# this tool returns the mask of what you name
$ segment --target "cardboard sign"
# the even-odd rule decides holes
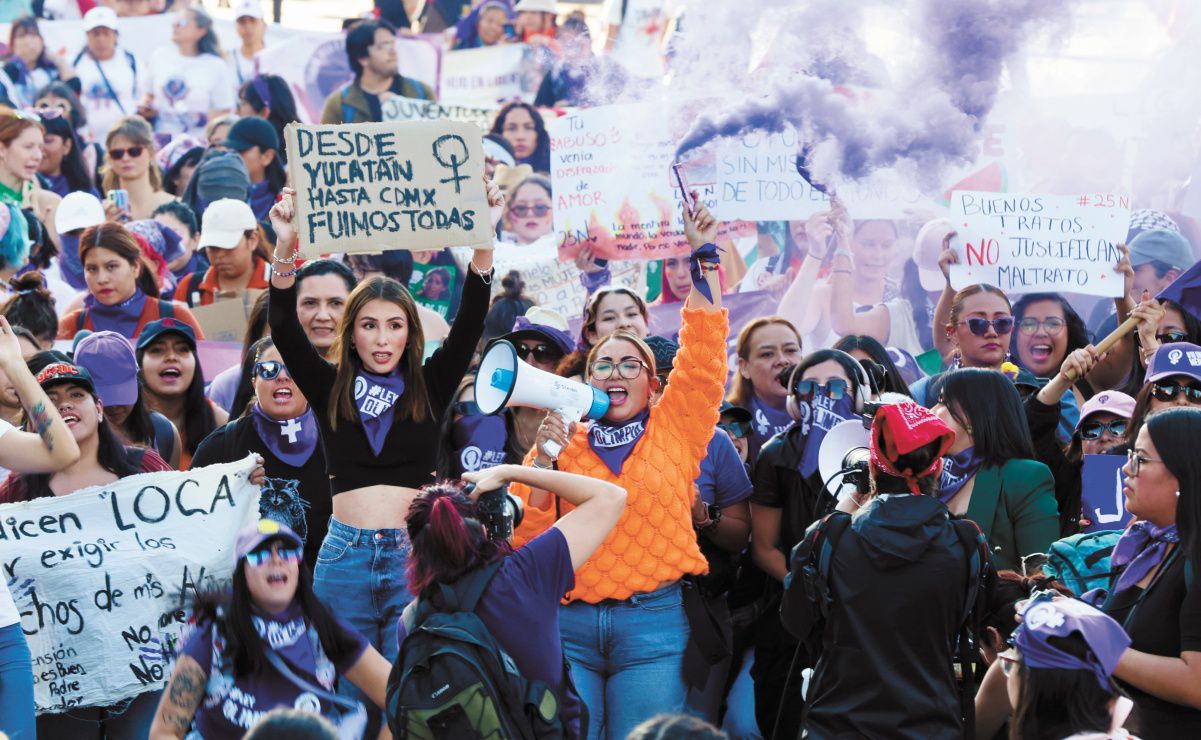
[[[393,96],[380,102],[383,122],[426,120],[424,121],[447,120],[476,124],[485,132],[489,131],[496,113],[495,109],[448,104],[443,104],[435,101],[421,100],[399,96]]]
[[[315,258],[327,252],[376,252],[394,249],[426,250],[454,246],[491,247],[492,233],[483,175],[484,157],[477,125],[445,121],[421,122],[339,125],[289,125],[285,131],[290,179],[297,191],[295,220],[302,257]]]
[[[1082,480],[1082,515],[1092,523],[1083,529],[1084,532],[1123,529],[1132,517],[1126,510],[1123,489],[1125,477],[1121,470],[1128,459],[1123,455],[1085,455],[1083,459]]]
[[[241,461],[188,471],[141,474],[67,495],[0,506],[0,542],[4,550],[3,568],[32,654],[36,711],[61,713],[72,707],[110,705],[164,686],[185,638],[188,605],[198,593],[228,587],[234,568],[234,547],[237,531],[259,520],[259,490],[247,481],[256,461],[252,455]]]
[[[956,290],[979,282],[994,285],[1009,294],[1036,292],[1067,292],[1108,297],[1120,297],[1124,288],[1122,276],[1113,269],[1121,257],[1116,245],[1125,241],[1130,213],[1129,197],[1103,194],[1068,196],[957,191],[952,195],[950,219],[958,234],[950,245],[959,253],[960,263],[951,267],[951,283]]]
[[[241,343],[244,338],[250,312],[262,290],[249,289],[240,292],[240,296],[218,300],[207,306],[196,306],[191,309],[208,341],[228,343],[232,342]]]
[[[526,44],[504,44],[487,47],[446,52],[442,57],[439,96],[442,103],[481,107],[497,107],[500,102],[519,98],[532,103],[541,79],[541,70]]]
[[[580,316],[588,298],[588,293],[581,280],[581,272],[574,262],[560,259],[552,234],[530,245],[498,245],[494,257],[497,274],[504,275],[510,270],[518,270],[525,285],[523,292],[538,306],[555,310],[568,319]],[[610,285],[626,287],[641,295],[646,293],[645,263],[633,261],[610,263],[611,276]],[[504,291],[497,279],[493,284],[494,297]]]

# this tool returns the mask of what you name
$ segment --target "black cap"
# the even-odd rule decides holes
[[[743,423],[751,423],[753,420],[753,415],[748,409],[733,404],[728,401],[723,401],[719,409],[719,415],[733,417],[735,421]]]
[[[265,119],[255,116],[240,118],[229,130],[224,146],[239,153],[256,146],[263,150],[280,150],[279,138],[274,126]]]
[[[163,334],[173,332],[179,334],[185,338],[195,351],[196,345],[196,337],[193,328],[186,323],[174,318],[163,318],[147,324],[138,338],[136,349],[141,351]]]
[[[652,351],[656,366],[656,373],[661,375],[670,372],[675,357],[679,349],[679,344],[672,340],[661,336],[651,335],[646,337],[644,341]]]
[[[46,366],[37,374],[37,381],[43,389],[62,383],[71,383],[82,387],[95,396],[95,388],[91,375],[87,369],[81,366],[64,362],[57,362]]]

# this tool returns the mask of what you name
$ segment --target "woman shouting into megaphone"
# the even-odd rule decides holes
[[[587,425],[566,425],[558,414],[548,414],[525,464],[548,469],[554,463],[547,450],[560,451],[557,468],[613,483],[628,490],[628,505],[614,531],[577,573],[576,587],[569,592],[560,613],[561,632],[576,684],[589,711],[588,737],[625,737],[635,726],[656,713],[682,711],[687,693],[684,678],[686,653],[695,653],[701,633],[691,634],[684,606],[697,592],[682,579],[707,572],[707,563],[699,549],[692,515],[693,485],[716,423],[726,377],[727,316],[721,308],[717,272],[716,221],[703,206],[693,215],[685,214],[685,231],[692,249],[691,268],[694,286],[682,311],[681,345],[664,394],[654,407],[650,402],[659,386],[653,352],[638,336],[619,330],[592,347],[587,360],[586,380],[609,396],[610,406],[603,419]],[[546,492],[515,483],[510,491],[526,499],[526,516],[514,539],[521,545],[550,526],[572,506]]]
[[[295,384],[309,401],[322,441],[333,500],[329,530],[318,554],[314,576],[314,592],[323,603],[335,609],[391,663],[398,653],[395,625],[410,597],[404,575],[411,547],[405,529],[405,517],[421,486],[434,482],[440,413],[448,406],[469,365],[482,332],[493,274],[491,249],[475,249],[463,286],[459,314],[444,343],[424,364],[424,337],[416,303],[406,287],[391,278],[373,277],[359,284],[349,296],[327,361],[310,343],[298,319],[295,281],[297,249],[293,190],[287,188],[269,214],[278,238],[272,268],[269,320],[273,339]],[[494,230],[503,210],[503,198],[495,184],[486,183]],[[373,709],[367,736],[374,737],[379,724],[379,713]],[[346,694],[364,700],[356,690],[348,686]]]

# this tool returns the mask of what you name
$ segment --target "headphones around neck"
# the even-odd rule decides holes
[[[853,411],[857,414],[862,414],[870,401],[873,384],[869,374],[860,362],[847,353],[840,350],[828,350],[831,354],[830,359],[839,363],[847,374],[852,379],[854,404]],[[799,379],[798,372],[801,366],[797,365],[786,370],[788,383],[784,384],[788,390],[786,409],[791,418],[800,419],[801,415],[795,391],[795,383]]]

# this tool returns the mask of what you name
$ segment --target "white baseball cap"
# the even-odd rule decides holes
[[[86,13],[83,20],[84,28],[85,32],[93,30],[97,28],[107,28],[116,31],[118,30],[118,17],[114,9],[110,7],[101,5],[93,8]]]
[[[224,198],[209,204],[203,214],[201,234],[198,244],[200,248],[213,247],[223,249],[236,248],[246,232],[257,228],[257,222],[253,212],[247,203],[236,199]]]
[[[516,5],[513,12],[537,12],[556,13],[556,0],[520,0]]]
[[[239,0],[235,7],[234,19],[245,17],[250,17],[258,19],[264,19],[264,14],[260,0]]]
[[[105,222],[106,218],[104,209],[100,200],[90,193],[79,191],[70,193],[62,199],[57,209],[55,217],[55,228],[58,234],[68,234],[74,231],[98,225]]]

